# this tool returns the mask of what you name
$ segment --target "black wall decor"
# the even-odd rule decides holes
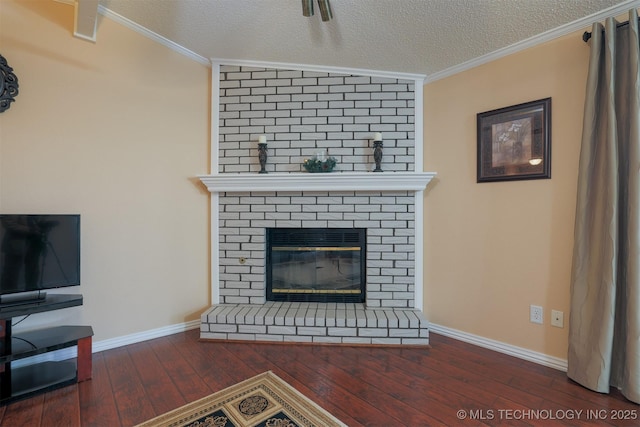
[[[13,69],[9,66],[6,59],[0,54],[0,113],[6,111],[10,106],[11,102],[13,102],[18,93],[18,81],[17,76],[13,73]]]

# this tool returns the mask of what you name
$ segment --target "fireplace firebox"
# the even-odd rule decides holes
[[[366,282],[366,229],[306,228],[271,228],[266,230],[266,276],[267,300],[274,301],[338,302],[364,302]]]

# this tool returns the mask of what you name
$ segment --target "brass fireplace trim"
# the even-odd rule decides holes
[[[306,252],[313,251],[359,251],[362,249],[359,247],[311,247],[307,246],[303,247],[293,247],[279,246],[277,247],[275,246],[270,249],[273,251],[308,251]]]
[[[290,289],[276,288],[272,288],[271,292],[276,293],[287,293],[310,294],[360,294],[361,292],[359,289],[355,290],[333,290],[335,289],[330,290],[310,289]]]

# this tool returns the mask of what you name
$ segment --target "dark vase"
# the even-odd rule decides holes
[[[375,141],[373,142],[374,150],[374,154],[375,168],[372,172],[384,172],[381,168],[381,164],[383,152],[383,142],[381,141]]]
[[[258,172],[262,174],[267,173],[267,172],[265,168],[267,160],[268,155],[267,150],[267,143],[258,143],[258,156],[260,164],[261,170]]]

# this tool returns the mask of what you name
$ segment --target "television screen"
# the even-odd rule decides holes
[[[1,214],[0,219],[0,294],[36,291],[44,289],[80,285],[80,215],[27,215]]]

